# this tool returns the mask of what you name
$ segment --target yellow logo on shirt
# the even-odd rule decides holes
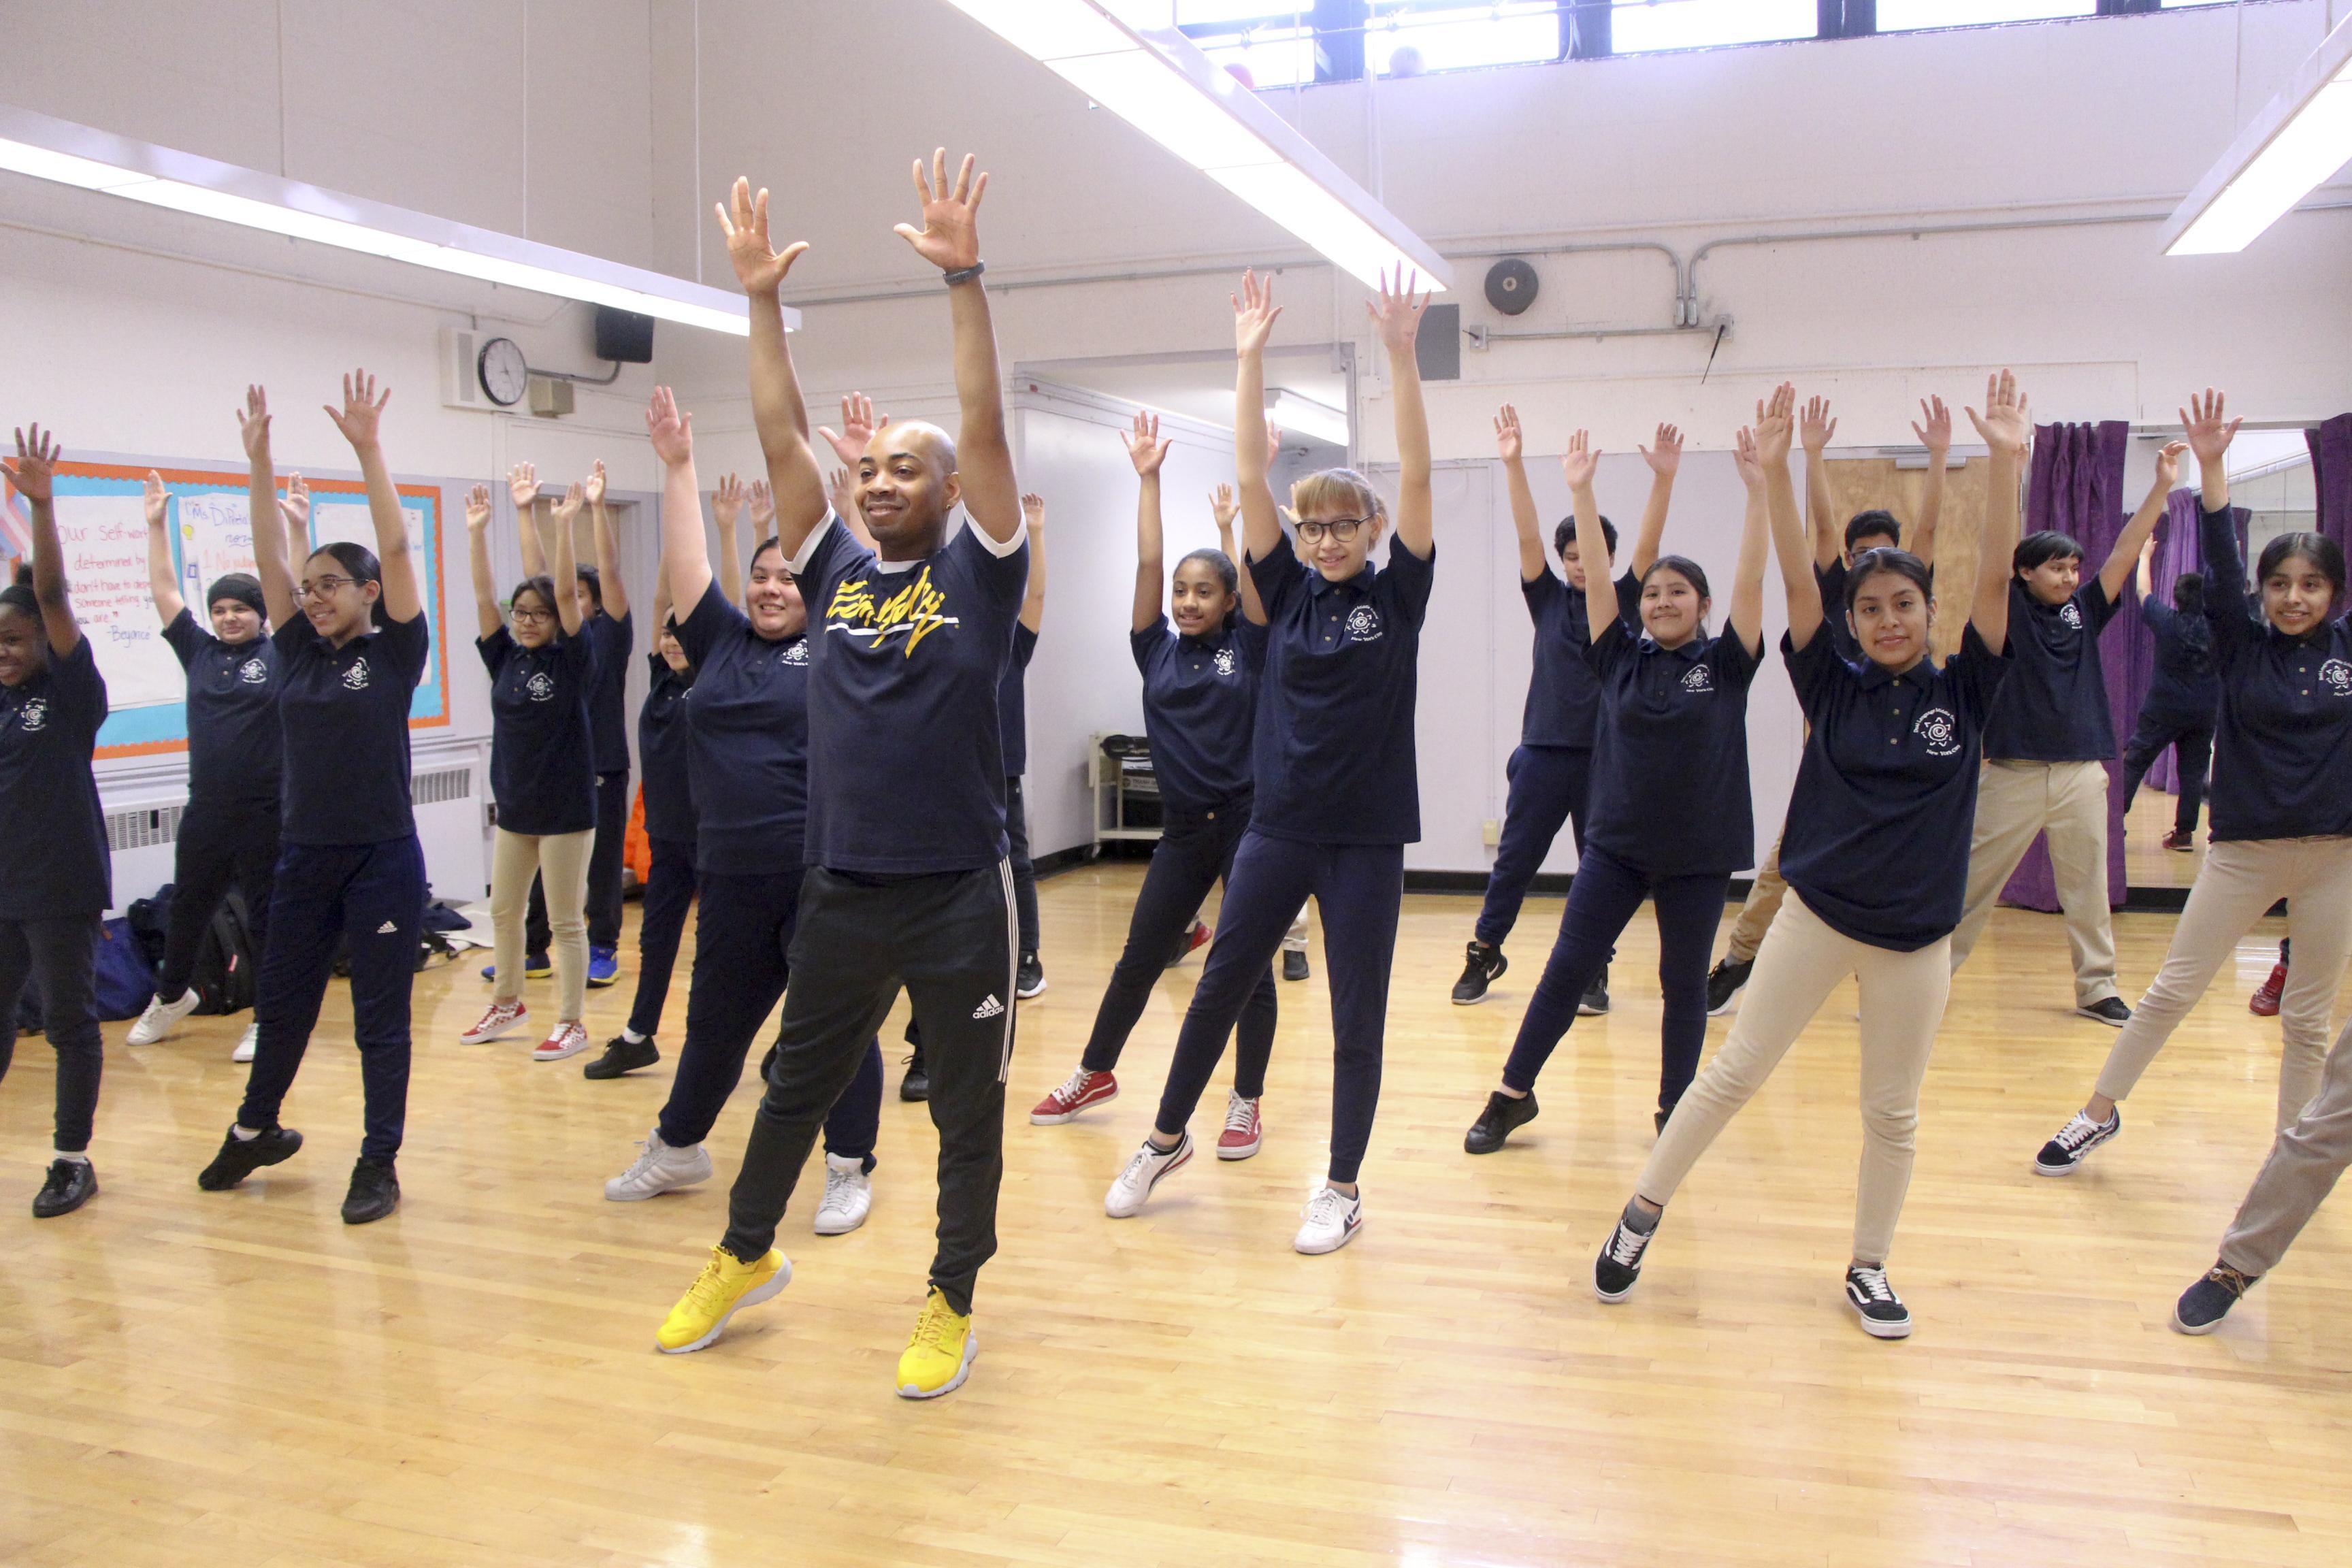
[[[839,584],[827,609],[826,630],[865,639],[868,647],[879,650],[895,636],[904,637],[904,653],[909,658],[921,640],[938,627],[960,626],[960,618],[940,614],[947,602],[945,593],[933,584],[927,563],[912,580],[885,598],[876,599],[871,581],[864,577]]]

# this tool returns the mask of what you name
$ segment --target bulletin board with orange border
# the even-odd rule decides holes
[[[106,759],[184,752],[187,742],[184,669],[164,638],[149,577],[143,493],[146,468],[68,462],[58,466],[54,484],[55,507],[71,602],[108,683],[110,713],[99,736],[97,757]],[[159,468],[169,496],[166,527],[179,591],[201,626],[208,623],[205,589],[226,572],[254,570],[247,477],[243,471]],[[411,729],[444,726],[450,722],[439,543],[441,489],[435,485],[396,485],[418,571],[435,653],[412,699]],[[376,542],[362,481],[312,479],[311,546],[350,539],[373,549]]]

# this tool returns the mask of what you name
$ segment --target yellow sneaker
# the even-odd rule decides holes
[[[756,1262],[745,1264],[720,1247],[713,1247],[709,1259],[688,1291],[671,1310],[657,1333],[657,1348],[665,1353],[683,1353],[699,1350],[718,1340],[733,1313],[741,1308],[767,1300],[781,1291],[791,1279],[791,1262],[780,1252],[772,1248]]]
[[[899,1359],[896,1391],[904,1398],[929,1399],[950,1393],[963,1384],[979,1348],[969,1314],[957,1314],[935,1287],[929,1292],[907,1348]]]

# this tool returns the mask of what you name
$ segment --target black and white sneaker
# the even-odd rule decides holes
[[[1485,1000],[1489,984],[1507,972],[1508,961],[1498,948],[1474,939],[1467,943],[1465,970],[1452,988],[1451,998],[1454,1005],[1473,1005]]]
[[[1533,1091],[1516,1099],[1497,1090],[1492,1091],[1483,1110],[1465,1135],[1465,1149],[1471,1154],[1488,1154],[1503,1147],[1510,1132],[1536,1118],[1539,1110]]]
[[[2170,1324],[2176,1331],[2191,1335],[2205,1335],[2216,1330],[2229,1311],[2260,1277],[2247,1275],[2218,1260],[2210,1270],[2181,1295],[2173,1310]]]
[[[1604,1303],[1617,1303],[1626,1299],[1638,1280],[1642,1257],[1655,1235],[1655,1226],[1648,1234],[1633,1229],[1621,1214],[1612,1234],[1595,1260],[1593,1287],[1596,1297]]]
[[[1605,965],[1591,984],[1579,1002],[1577,1011],[1579,1016],[1606,1016],[1611,1006],[1608,987],[1608,971]]]
[[[197,1176],[198,1186],[205,1191],[221,1191],[235,1187],[255,1171],[287,1160],[301,1148],[301,1133],[291,1129],[275,1128],[263,1131],[251,1140],[237,1140],[233,1127],[212,1163]]]
[[[1723,1016],[1732,1010],[1733,1005],[1747,984],[1753,969],[1753,961],[1737,962],[1726,957],[1715,965],[1706,977],[1707,1016]]]
[[[1039,956],[1035,952],[1020,953],[1017,964],[1015,995],[1020,1000],[1032,999],[1043,994],[1048,987]]]
[[[2075,1010],[2078,1015],[2120,1028],[2129,1021],[2132,1016],[2132,1009],[2118,996],[2105,998],[2095,1003],[2079,1005]]]
[[[2047,1176],[2064,1176],[2074,1173],[2090,1150],[2120,1135],[2121,1125],[2119,1106],[2105,1122],[2094,1122],[2079,1110],[2051,1141],[2045,1142],[2033,1163],[2036,1173]]]
[[[1882,1268],[1853,1265],[1845,1271],[1845,1294],[1865,1332],[1879,1339],[1907,1338],[1912,1331],[1912,1318],[1906,1307],[1894,1292]]]

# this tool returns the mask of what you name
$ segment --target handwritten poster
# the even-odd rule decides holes
[[[256,573],[256,564],[247,497],[243,493],[215,491],[184,494],[173,498],[184,597],[202,617],[204,597],[211,584],[230,572]]]
[[[72,605],[107,680],[110,708],[121,710],[183,701],[185,675],[163,638],[149,578],[143,503],[140,494],[58,494],[56,513]]]

